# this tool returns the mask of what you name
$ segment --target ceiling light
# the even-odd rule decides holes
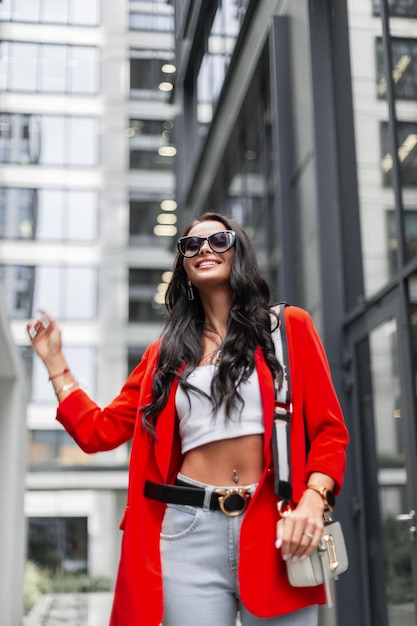
[[[177,222],[177,218],[175,214],[169,213],[164,213],[159,215],[158,214],[157,221],[159,224],[167,225],[171,225],[176,223]]]
[[[176,201],[172,200],[163,200],[160,204],[160,208],[165,211],[172,211],[176,210],[177,206],[177,205]]]
[[[160,236],[169,237],[175,236],[177,233],[177,229],[175,226],[171,225],[161,225],[159,224],[154,227],[153,231],[156,236]]]
[[[160,156],[169,157],[175,156],[177,152],[176,148],[173,146],[162,146],[158,149],[158,153]]]
[[[173,84],[170,82],[166,82],[164,81],[159,84],[159,90],[166,92],[169,92],[173,90]]]
[[[176,68],[175,65],[167,63],[168,64],[164,64],[161,68],[162,72],[169,74],[175,73],[176,72]]]

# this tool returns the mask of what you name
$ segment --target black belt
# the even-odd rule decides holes
[[[205,507],[211,510],[220,510],[228,516],[237,516],[244,512],[251,497],[251,487],[229,488],[213,488],[193,487],[177,478],[176,485],[159,484],[148,480],[145,482],[144,495],[149,498],[165,503],[188,505],[198,507]]]

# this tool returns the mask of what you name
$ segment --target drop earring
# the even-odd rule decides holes
[[[188,299],[189,301],[193,301],[194,299],[193,286],[190,280],[188,278],[187,283],[187,287]]]

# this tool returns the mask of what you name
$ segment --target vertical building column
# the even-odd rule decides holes
[[[23,508],[24,494],[24,480],[26,465],[26,448],[25,395],[23,375],[18,357],[9,332],[8,323],[0,301],[0,556],[0,591],[1,623],[13,626],[20,626],[22,617],[24,568],[26,545],[25,528]]]

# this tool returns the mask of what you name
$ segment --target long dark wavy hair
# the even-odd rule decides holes
[[[233,219],[211,212],[206,212],[188,225],[184,232],[185,237],[195,225],[205,221],[217,221],[236,233],[235,252],[233,256],[230,280],[233,296],[226,337],[221,347],[221,358],[211,383],[211,398],[213,405],[213,414],[224,402],[227,416],[231,409],[242,409],[243,401],[238,390],[238,384],[247,381],[254,369],[254,355],[257,345],[261,348],[270,371],[281,380],[282,368],[276,357],[271,334],[270,289],[260,270],[253,244],[243,229]],[[186,390],[196,389],[185,380],[201,361],[203,353],[202,331],[205,317],[198,291],[194,286],[194,301],[188,298],[187,276],[181,255],[177,254],[174,264],[173,273],[166,294],[165,301],[168,312],[168,318],[163,331],[157,366],[152,385],[152,401],[143,408],[143,426],[153,434],[159,414],[167,402],[172,381],[178,376],[180,385]]]

